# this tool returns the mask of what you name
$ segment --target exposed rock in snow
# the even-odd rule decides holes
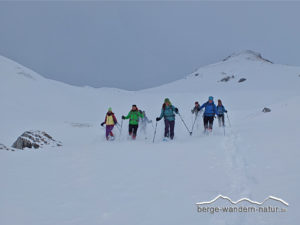
[[[41,148],[45,145],[49,145],[53,147],[57,147],[62,146],[62,143],[53,139],[50,135],[45,132],[41,131],[26,131],[16,140],[12,146],[13,148],[20,149],[29,148],[33,148],[38,149],[36,148]]]
[[[234,78],[234,75],[230,76],[227,76],[221,79],[219,82],[228,82],[229,80]]]
[[[12,148],[10,148],[8,147],[0,143],[0,150],[14,151],[16,150]]]
[[[264,108],[263,108],[262,112],[267,113],[267,112],[271,112],[271,109],[266,107]]]
[[[239,53],[234,53],[224,59],[223,60],[223,61],[227,61],[231,59],[237,58],[241,58],[254,61],[259,61],[271,63],[274,64],[270,60],[263,58],[261,54],[257,52],[250,50],[246,50]]]
[[[240,78],[238,82],[240,83],[243,82],[247,80],[246,78],[241,78],[241,80]]]

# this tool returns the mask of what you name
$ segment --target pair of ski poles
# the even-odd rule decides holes
[[[194,127],[195,124],[198,117],[198,113],[197,113],[193,123],[191,131],[190,131],[182,117],[180,113],[177,114],[179,115],[181,120],[186,128],[189,134],[192,136],[193,131]],[[154,143],[156,134],[157,126],[158,121],[156,121],[154,133],[153,139],[153,143]],[[228,114],[228,113],[226,113],[229,124],[230,128],[231,126],[230,120]],[[225,125],[224,127],[224,137],[225,135]]]
[[[180,113],[178,111],[178,114],[180,118],[187,130],[190,135],[192,135],[192,131],[190,131],[182,117]],[[154,144],[156,133],[158,121],[156,121],[154,133],[153,140],[153,142]],[[193,126],[194,128],[194,123]],[[194,122],[195,124],[195,121]]]
[[[198,116],[198,113],[197,113],[192,127],[192,131],[190,133],[192,136],[193,129]],[[230,128],[231,126],[230,120],[228,114],[228,113],[226,113],[229,125]],[[224,137],[225,135],[225,127],[223,123],[224,133]]]

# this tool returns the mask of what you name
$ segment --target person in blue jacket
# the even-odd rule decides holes
[[[206,103],[205,103],[201,106],[199,106],[199,111],[204,108],[205,108],[204,114],[203,115],[203,119],[205,131],[212,131],[213,123],[215,116],[216,113],[217,115],[217,110],[216,106],[213,101],[213,97],[211,95]]]
[[[177,108],[171,104],[170,100],[167,98],[166,98],[162,107],[161,114],[160,116],[156,118],[156,121],[160,121],[163,117],[164,118],[165,126],[164,138],[169,138],[172,140],[174,137],[175,118],[175,113],[178,114],[178,108]]]
[[[223,105],[222,106],[222,102],[219,98],[217,108],[217,115],[219,126],[219,127],[223,126],[224,128],[225,124],[224,113],[227,113],[227,111]]]

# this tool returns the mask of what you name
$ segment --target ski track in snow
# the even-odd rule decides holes
[[[226,172],[231,184],[228,191],[227,195],[234,199],[234,198],[239,199],[245,197],[251,197],[251,190],[249,189],[250,183],[255,182],[255,178],[248,173],[247,168],[248,164],[243,153],[243,149],[241,149],[240,144],[242,141],[240,135],[235,131],[231,128],[226,127],[226,134],[223,140],[222,149],[225,153],[225,162],[227,171]],[[220,218],[214,215],[211,219],[210,224],[219,225],[238,225],[246,223],[246,214],[239,214],[237,213],[228,217],[225,217]]]
[[[247,155],[246,157],[247,152],[251,151],[250,147],[246,146],[243,139],[239,133],[233,128],[229,128],[227,127],[226,131],[227,133],[222,143],[223,147],[226,157],[227,176],[230,180],[231,185],[230,186],[227,195],[232,197],[230,199],[253,198],[252,193],[250,187],[258,183],[255,176],[250,174],[247,168],[248,168]],[[249,219],[245,213],[237,213],[227,217],[222,217],[221,219],[217,217],[213,217],[210,224],[223,225],[229,225],[252,224],[246,219]],[[257,214],[253,216],[251,222],[257,224],[268,224],[263,214]]]

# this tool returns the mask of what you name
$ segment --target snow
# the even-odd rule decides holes
[[[76,87],[46,79],[32,71],[4,57],[0,57],[0,92],[1,112],[0,143],[8,147],[26,130],[44,130],[55,139],[62,141],[63,146],[58,148],[46,147],[39,150],[8,151],[0,150],[0,171],[1,181],[0,204],[0,224],[7,225],[69,225],[128,224],[132,225],[175,224],[273,224],[296,224],[300,217],[297,211],[300,200],[299,149],[300,118],[296,115],[300,109],[300,67],[273,64],[257,59],[253,52],[246,51],[240,54],[236,54],[228,60],[204,67],[182,79],[159,87],[133,92],[110,88]],[[119,121],[121,116],[127,114],[133,104],[146,111],[148,118],[154,120],[159,115],[163,99],[167,96],[178,109],[190,129],[194,118],[190,112],[196,100],[203,104],[210,95],[221,99],[228,110],[232,127],[226,126],[226,136],[215,122],[213,134],[208,136],[203,135],[201,118],[198,119],[193,135],[189,135],[179,117],[176,116],[175,141],[162,142],[163,128],[163,121],[158,122],[156,142],[152,143],[154,128],[148,125],[146,140],[143,134],[139,134],[136,141],[127,140],[127,130],[128,120],[124,121],[121,139],[115,128],[116,142],[107,142],[104,137],[104,129],[99,125],[103,121],[107,108],[111,106]],[[260,203],[270,195],[289,203],[288,212],[281,214],[205,214],[197,212],[196,203],[213,199],[220,194],[234,200],[247,198]],[[217,82],[228,74],[236,77],[226,82]],[[269,107],[272,111],[268,113],[261,112],[264,107]],[[246,78],[246,82],[238,83],[239,78]]]

